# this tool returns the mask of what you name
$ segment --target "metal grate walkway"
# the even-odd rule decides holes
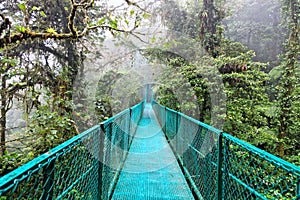
[[[121,172],[120,177],[113,195],[113,199],[143,200],[150,199],[152,200],[157,199],[161,200],[178,199],[186,200],[190,199],[194,199],[182,172],[171,149],[157,120],[151,105],[146,103],[142,118],[139,123],[135,137],[132,144],[122,172]]]
[[[100,199],[104,200],[117,199],[139,200],[200,199],[228,199],[232,200],[241,199],[259,199],[263,200],[274,199],[300,200],[300,167],[287,162],[213,127],[198,121],[183,114],[163,106],[153,101],[152,105],[142,102],[89,129],[0,178],[0,199],[12,200],[19,199],[88,199]],[[177,160],[185,171],[183,176]],[[187,178],[190,188],[184,178]]]

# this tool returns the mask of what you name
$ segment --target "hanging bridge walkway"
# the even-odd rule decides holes
[[[300,199],[300,168],[259,149],[228,134],[154,102],[150,103],[143,102],[116,115],[102,123],[82,133],[6,175],[0,178],[0,199],[112,199],[157,200],[170,199],[226,199]]]

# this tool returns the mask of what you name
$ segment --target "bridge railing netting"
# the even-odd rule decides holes
[[[153,108],[159,121],[174,152],[195,195],[200,199],[277,199],[300,199],[300,168],[279,158],[221,131],[182,114],[153,102]]]
[[[0,200],[9,199],[105,199],[109,199],[115,186],[118,176],[126,158],[129,149],[137,127],[138,122],[142,116],[143,106],[143,102],[118,114],[99,125],[93,127],[69,140],[8,174],[0,178]]]

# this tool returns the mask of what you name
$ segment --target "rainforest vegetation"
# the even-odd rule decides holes
[[[134,67],[131,63],[136,52],[143,56],[143,61],[149,64],[160,66],[160,73],[155,79],[159,84],[154,87],[156,101],[173,109],[180,111],[223,130],[264,150],[295,164],[300,165],[300,38],[299,32],[300,4],[299,0],[190,0],[183,1],[169,0],[136,1],[82,0],[53,0],[49,1],[35,0],[6,0],[0,2],[0,137],[0,174],[5,174],[28,161],[76,135],[85,129],[106,119],[119,111],[140,101],[139,95],[141,88],[130,83],[139,81],[140,75],[126,72],[119,69]],[[120,58],[113,59],[105,45],[107,41],[125,49],[131,49]],[[115,92],[118,87],[127,88],[122,92]],[[100,60],[103,64],[96,64]],[[124,105],[125,100],[130,103]],[[139,41],[138,45],[133,41]]]

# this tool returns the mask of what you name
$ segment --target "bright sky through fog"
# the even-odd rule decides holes
[[[109,0],[107,1],[108,5],[112,6],[110,5],[117,6],[118,6],[127,2],[124,0]]]

